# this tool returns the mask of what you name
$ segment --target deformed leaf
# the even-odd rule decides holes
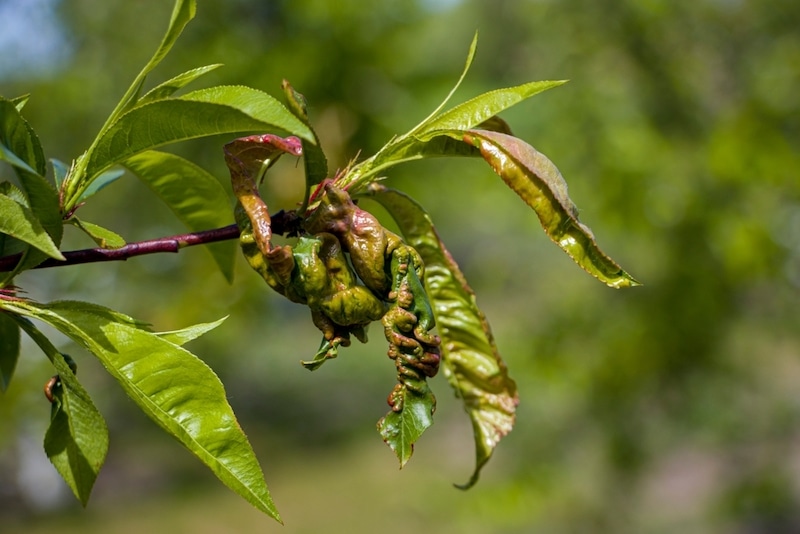
[[[378,430],[383,439],[399,458],[401,469],[412,456],[414,443],[419,439],[423,432],[433,424],[433,413],[435,409],[435,400],[426,383],[423,393],[413,392],[402,386],[402,411],[390,411],[378,421]]]
[[[511,189],[519,195],[536,213],[547,235],[558,245],[583,269],[609,286],[615,288],[634,286],[641,284],[599,249],[590,229],[578,220],[578,210],[568,195],[566,183],[558,169],[548,158],[520,139],[502,133],[479,130],[470,130],[464,134],[464,141],[479,148],[484,158]]]
[[[461,399],[472,423],[476,450],[476,467],[468,483],[460,487],[467,488],[477,482],[480,471],[490,458],[499,441],[513,429],[518,398],[516,384],[509,376],[505,365],[497,350],[488,322],[476,303],[475,296],[457,265],[439,238],[429,216],[419,204],[404,194],[377,184],[371,184],[369,194],[385,208],[397,223],[407,243],[415,248],[422,258],[425,266],[425,286],[432,303],[435,319],[442,342],[442,368],[457,397]]]
[[[45,353],[53,364],[58,374],[52,393],[53,397],[50,425],[45,435],[44,446],[48,458],[82,504],[86,505],[98,474],[106,458],[109,442],[107,425],[88,394],[78,381],[72,369],[63,356],[42,333],[26,319],[19,317],[17,322]]]
[[[44,321],[68,336],[94,354],[128,394],[146,414],[209,467],[222,482],[260,510],[279,521],[279,516],[268,490],[258,461],[227,400],[224,387],[212,370],[193,354],[153,333],[142,329],[126,320],[126,316],[93,304],[65,301],[42,304],[25,301],[0,301],[3,308]]]
[[[63,256],[48,234],[44,229],[32,210],[15,201],[10,197],[0,194],[0,212],[3,216],[0,220],[0,233],[7,234],[36,248],[53,258],[64,260]]]
[[[18,360],[20,347],[20,334],[19,327],[9,314],[0,311],[0,392],[5,392],[9,385]]]
[[[204,169],[185,159],[175,155],[158,151],[147,151],[129,158],[122,164],[144,182],[170,209],[190,231],[200,231],[221,227],[230,223],[230,207],[227,194],[218,180]],[[207,248],[226,279],[230,281],[233,276],[236,244],[233,240],[209,244]]]

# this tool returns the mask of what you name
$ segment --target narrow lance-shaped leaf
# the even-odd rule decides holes
[[[210,468],[221,481],[260,510],[279,521],[279,515],[270,496],[258,461],[229,404],[222,384],[210,368],[193,354],[161,337],[134,324],[125,316],[93,304],[65,301],[42,304],[25,301],[0,301],[0,305],[6,309],[44,321],[68,336],[94,354],[140,408],[169,434],[173,436]]]
[[[321,182],[327,177],[328,171],[327,159],[321,147],[317,136],[311,125],[308,117],[306,100],[304,96],[293,88],[287,80],[283,80],[282,87],[290,110],[303,121],[313,134],[313,142],[307,141],[302,141],[302,149],[304,161],[306,185],[303,202],[297,213],[304,213],[308,203],[308,197],[313,186]]]
[[[220,325],[227,319],[227,315],[218,320],[210,323],[201,323],[177,330],[157,333],[158,336],[167,341],[176,345],[181,346],[199,337]]]
[[[49,459],[81,503],[86,506],[97,476],[105,460],[109,442],[108,431],[105,421],[88,394],[78,381],[73,370],[62,355],[42,333],[25,318],[17,317],[16,321],[37,344],[52,362],[58,374],[57,379],[51,386],[53,401],[50,425],[45,435],[44,448]]]
[[[274,98],[263,92],[243,86],[218,86],[189,93],[179,98],[161,100],[137,107],[120,117],[99,139],[86,164],[86,177],[78,190],[85,189],[98,173],[115,164],[121,163],[136,154],[161,146],[178,141],[218,134],[256,130],[282,130],[312,141],[313,135],[310,129]],[[67,206],[72,207],[79,194],[72,190]]]
[[[149,91],[137,101],[137,105],[142,105],[150,102],[167,98],[171,96],[177,91],[202,76],[222,66],[222,64],[213,64],[190,70],[163,82]]]
[[[138,97],[147,75],[158,65],[169,52],[181,34],[186,25],[194,18],[196,11],[196,0],[176,0],[169,24],[161,43],[151,58],[134,80],[114,110],[101,130],[100,135],[125,111],[136,105]]]
[[[438,330],[442,340],[442,368],[457,396],[461,398],[472,423],[476,449],[476,467],[469,481],[461,487],[465,489],[477,482],[480,471],[490,458],[498,442],[513,428],[518,400],[516,385],[508,375],[506,367],[496,348],[488,322],[477,306],[475,296],[455,262],[439,238],[430,218],[421,206],[404,194],[377,184],[371,184],[369,194],[385,208],[398,224],[406,242],[418,251],[425,265],[425,286],[431,300]]]
[[[20,334],[19,327],[9,314],[0,311],[0,392],[5,392],[9,385],[18,361],[20,346]]]
[[[144,182],[190,231],[200,231],[221,227],[230,223],[230,207],[227,194],[218,180],[204,169],[185,159],[172,154],[156,151],[148,151],[129,158],[122,164]],[[232,280],[236,245],[235,241],[227,241],[207,245],[207,249],[228,281]]]
[[[600,250],[590,229],[578,220],[578,210],[568,195],[567,185],[558,169],[548,158],[520,139],[501,133],[477,130],[472,130],[464,134],[464,141],[479,148],[484,158],[511,189],[519,195],[536,213],[547,235],[573,259],[584,270],[609,286],[615,288],[634,286],[641,284]]]

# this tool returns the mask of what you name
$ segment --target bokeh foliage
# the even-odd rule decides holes
[[[540,234],[535,217],[478,161],[422,162],[397,171],[390,180],[428,208],[444,240],[469,278],[519,386],[521,401],[516,429],[497,450],[481,487],[456,497],[443,478],[417,479],[428,491],[425,499],[393,494],[397,507],[406,499],[435,525],[481,525],[495,532],[676,532],[713,530],[791,532],[798,528],[800,411],[796,402],[800,352],[800,180],[800,98],[800,3],[711,0],[688,3],[660,1],[379,1],[366,8],[359,1],[199,1],[198,16],[158,72],[169,74],[209,62],[227,64],[208,75],[209,83],[246,84],[277,95],[284,77],[308,98],[312,119],[334,169],[363,149],[368,154],[431,110],[453,85],[474,30],[480,31],[479,50],[461,96],[534,79],[571,79],[570,83],[504,114],[514,131],[556,162],[570,185],[570,194],[609,252],[646,284],[643,288],[615,293],[590,280]],[[388,362],[378,345],[344,354],[321,375],[310,375],[296,363],[316,344],[316,334],[298,322],[306,313],[263,294],[258,280],[239,265],[237,284],[228,286],[203,251],[188,251],[175,257],[140,258],[122,265],[77,267],[25,274],[19,281],[36,299],[91,298],[167,329],[232,314],[231,320],[194,347],[224,379],[247,432],[268,442],[267,467],[286,458],[353,450],[369,439],[382,450],[369,425],[382,412]],[[75,54],[59,71],[33,79],[0,78],[1,94],[33,93],[25,114],[52,156],[68,162],[86,145],[159,38],[170,4],[76,0],[59,5]],[[134,241],[182,230],[166,213],[137,209],[152,202],[147,190],[130,179],[98,194],[92,218]],[[0,403],[0,444],[10,452],[12,429],[48,419],[49,407],[32,399],[47,376],[23,368]],[[93,392],[119,402],[106,414],[114,444],[151,430],[98,373]],[[272,207],[291,206],[301,198],[302,178],[284,161],[264,193]],[[180,153],[225,178],[220,139],[182,144]],[[458,409],[444,404],[423,448],[444,451],[452,425],[468,425]],[[350,514],[381,497],[355,492]],[[453,482],[465,471],[471,451],[465,450],[462,465],[452,467]],[[64,239],[77,247],[92,246],[69,232]],[[447,205],[440,200],[443,187],[456,191]],[[293,474],[314,484],[314,470]],[[303,518],[283,514],[288,525]],[[89,361],[80,366],[91,377]]]

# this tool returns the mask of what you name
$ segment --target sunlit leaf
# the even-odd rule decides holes
[[[6,313],[0,311],[0,392],[5,392],[9,385],[18,361],[20,345],[20,336],[19,327],[15,321]]]
[[[58,374],[58,378],[52,392],[54,402],[51,409],[51,422],[45,436],[44,447],[48,458],[82,504],[86,506],[95,481],[107,455],[109,439],[106,423],[64,357],[41,332],[26,319],[19,317],[17,322],[50,359]]]
[[[472,64],[477,49],[478,33],[476,32],[471,43],[468,53],[464,68],[459,78],[454,86],[445,98],[436,109],[417,126],[410,131],[410,136],[419,131],[426,130],[428,125],[446,105],[460,86],[467,74]]]
[[[90,237],[100,248],[111,249],[119,248],[126,245],[126,241],[118,234],[104,227],[86,221],[80,220],[76,217],[72,217],[68,222],[76,226]]]
[[[133,155],[173,142],[217,134],[257,130],[282,130],[312,141],[314,136],[307,127],[278,101],[266,93],[244,86],[218,86],[189,93],[179,98],[156,101],[133,109],[125,114],[106,131],[89,157],[85,174],[91,178],[109,166],[123,162]]]
[[[278,520],[279,516],[270,496],[257,459],[229,404],[222,384],[212,370],[193,354],[153,333],[134,326],[128,321],[120,322],[118,313],[92,304],[65,301],[39,305],[28,301],[16,302],[0,301],[3,308],[46,322],[92,352],[144,412],[168,433],[176,438],[214,472],[221,481],[260,510]]]
[[[157,333],[158,336],[167,341],[176,345],[181,346],[197,338],[219,326],[228,318],[226,316],[218,320],[210,323],[202,323],[178,330]]]
[[[101,130],[101,134],[124,112],[136,105],[138,96],[144,83],[146,77],[167,55],[181,34],[186,25],[194,18],[196,11],[196,0],[176,0],[167,30],[159,46],[156,51],[142,70],[136,77],[115,109],[110,115],[105,125]]]
[[[9,99],[16,107],[18,111],[22,111],[22,110],[27,103],[30,97],[30,94],[26,94],[16,97]]]
[[[289,108],[310,130],[313,136],[313,142],[302,141],[302,146],[306,180],[306,189],[304,193],[303,205],[299,208],[298,212],[303,213],[306,207],[311,186],[322,182],[328,176],[328,166],[326,157],[322,149],[317,136],[310,123],[307,112],[307,104],[304,96],[293,88],[287,80],[283,80],[282,85]]]
[[[507,124],[495,115],[539,93],[566,83],[565,81],[537,81],[518,86],[491,91],[480,95],[432,118],[427,119],[413,130],[390,141],[373,156],[355,166],[349,173],[337,182],[341,187],[348,187],[351,192],[357,192],[374,180],[375,176],[387,168],[405,162],[423,158],[443,156],[476,156],[478,152],[461,147],[446,138],[460,139],[460,132],[473,128],[484,128],[497,131],[511,131]]]
[[[3,216],[0,220],[0,233],[7,234],[36,248],[52,258],[63,260],[64,258],[58,248],[44,229],[32,210],[26,207],[7,196],[0,194],[0,212]]]
[[[155,193],[190,231],[203,231],[224,226],[231,223],[231,212],[227,193],[218,180],[205,170],[183,158],[167,153],[156,151],[147,151],[129,158],[122,164],[152,189]],[[207,248],[225,277],[230,281],[233,276],[236,244],[233,240],[209,244]]]
[[[600,250],[590,229],[578,220],[578,210],[568,195],[567,185],[558,169],[548,158],[520,139],[501,133],[477,130],[471,130],[465,134],[464,140],[480,149],[484,158],[511,189],[515,191],[536,213],[547,235],[569,255],[583,269],[611,287],[617,288],[641,285]]]
[[[426,123],[424,127],[413,135],[423,140],[428,139],[438,131],[445,130],[466,130],[476,126],[505,110],[535,95],[550,89],[565,84],[565,80],[559,81],[536,81],[513,87],[494,90],[480,95],[468,101],[458,105],[443,113]]]
[[[455,262],[439,238],[430,218],[421,206],[403,193],[373,183],[370,189],[371,196],[382,205],[397,222],[406,242],[418,251],[425,265],[425,286],[431,300],[439,334],[442,340],[442,367],[446,377],[463,404],[472,422],[476,451],[476,467],[468,483],[460,487],[467,488],[477,482],[480,471],[490,458],[499,441],[513,428],[518,400],[516,385],[508,375],[506,367],[497,350],[488,322],[476,303],[475,295]]]
[[[46,160],[37,136],[26,120],[22,117],[15,103],[0,97],[0,143],[5,147],[4,152],[10,152],[17,158],[25,162],[30,170],[14,165],[14,169],[19,179],[19,184],[27,199],[27,206],[33,214],[41,227],[48,235],[55,248],[60,244],[63,228],[57,193],[44,177],[46,170]],[[15,267],[15,271],[9,274],[9,278],[22,271],[36,265],[45,259],[48,254],[29,248]]]
[[[222,64],[213,64],[190,70],[172,78],[160,84],[152,89],[137,101],[137,105],[142,105],[150,102],[167,98],[171,96],[177,91],[198,78],[222,66]]]
[[[413,446],[425,430],[433,424],[433,413],[435,409],[435,400],[427,385],[423,382],[425,389],[424,393],[411,392],[404,386],[402,393],[402,411],[391,411],[378,422],[378,430],[383,439],[395,453],[399,459],[401,468],[407,463],[413,452]]]

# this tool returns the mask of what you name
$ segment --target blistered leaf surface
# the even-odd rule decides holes
[[[462,487],[469,487],[477,481],[481,469],[490,458],[497,444],[513,427],[518,399],[516,385],[508,375],[506,367],[497,350],[486,318],[477,306],[475,296],[455,262],[439,238],[429,217],[422,207],[409,197],[397,191],[374,184],[369,188],[373,198],[382,204],[397,222],[407,242],[418,251],[425,264],[425,285],[432,303],[437,326],[442,342],[442,366],[446,377],[463,404],[472,422],[476,451],[476,467],[468,483]]]

